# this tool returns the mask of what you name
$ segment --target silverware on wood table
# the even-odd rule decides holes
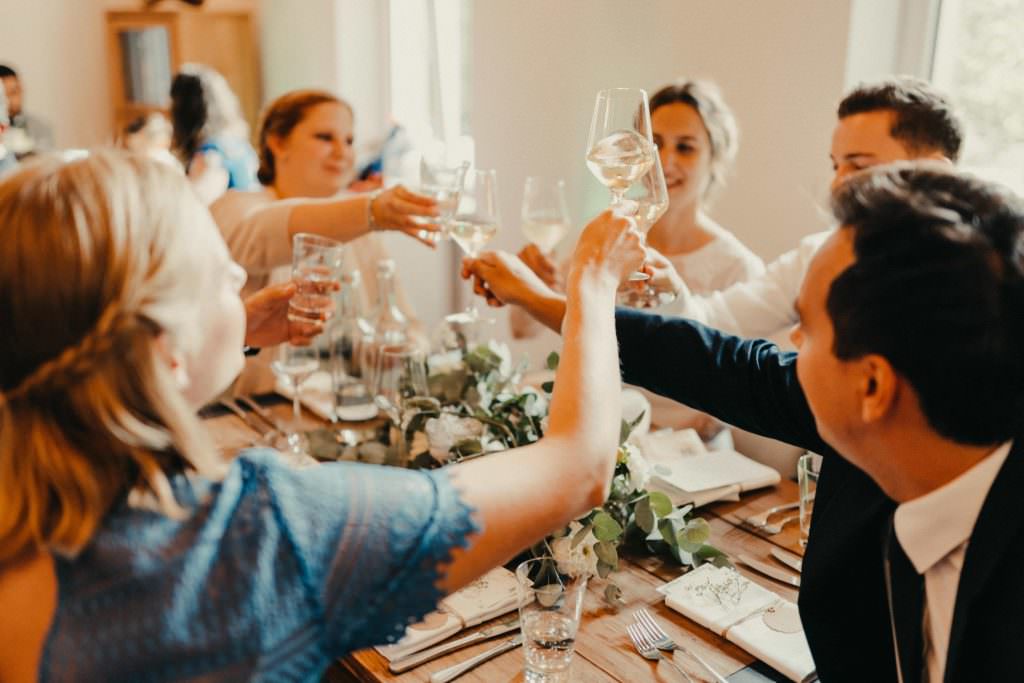
[[[479,654],[464,662],[438,671],[431,675],[430,683],[447,683],[491,659],[522,645],[523,640],[522,635],[518,635],[513,638]]]
[[[519,629],[519,619],[496,624],[467,635],[434,646],[390,662],[388,668],[393,673],[402,673],[418,666],[455,651],[469,646]]]
[[[798,572],[802,572],[802,559],[799,555],[777,547],[772,547],[770,551],[773,557],[778,561]]]
[[[743,564],[757,572],[793,587],[799,588],[800,584],[800,577],[783,570],[745,554],[739,554],[736,559]]]
[[[678,650],[697,661],[714,679],[718,683],[727,683],[726,679],[697,654],[672,640],[646,609],[639,609],[634,614],[637,619],[637,623],[644,632],[650,635],[652,644],[659,649],[669,651]]]

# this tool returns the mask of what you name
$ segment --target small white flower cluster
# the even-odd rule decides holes
[[[640,491],[645,490],[651,475],[651,466],[641,453],[640,449],[634,443],[626,442],[620,447],[625,451],[626,457],[626,466],[629,472],[629,479],[630,487],[635,491]]]
[[[584,575],[597,576],[598,558],[593,546],[598,542],[592,530],[587,532],[586,536],[573,547],[573,539],[584,526],[579,522],[573,520],[570,524],[568,534],[553,540],[550,545],[553,558],[557,561],[558,572],[576,577]]]
[[[450,452],[453,446],[463,441],[471,439],[482,439],[484,432],[484,424],[473,418],[459,416],[449,413],[441,413],[440,417],[428,419],[425,424],[425,437],[427,441],[427,449],[421,440],[418,444],[415,439],[410,450],[414,453],[428,450],[433,458],[441,463],[445,463],[452,457]],[[418,432],[415,437],[420,437]]]

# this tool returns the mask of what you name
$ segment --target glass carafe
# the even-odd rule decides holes
[[[377,411],[369,388],[373,365],[367,360],[375,337],[373,326],[365,316],[363,309],[363,292],[360,272],[356,270],[344,276],[342,288],[335,297],[335,316],[328,330],[332,384],[335,402],[334,416],[336,420],[353,421],[369,419],[375,416]]]

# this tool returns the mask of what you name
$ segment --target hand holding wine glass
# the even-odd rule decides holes
[[[496,235],[500,221],[497,190],[497,175],[495,170],[474,169],[467,175],[456,214],[448,228],[449,235],[469,258],[476,258],[485,245]],[[466,310],[466,314],[478,319],[479,313],[474,304]]]
[[[645,236],[650,229],[668,209],[669,201],[667,188],[659,157],[656,153],[651,167],[628,188],[622,200],[613,210],[628,215],[632,215],[642,236]],[[638,271],[629,276],[630,281],[647,281],[650,277],[646,272]]]

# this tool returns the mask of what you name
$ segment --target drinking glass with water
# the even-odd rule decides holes
[[[518,566],[516,571],[520,604],[519,610],[525,659],[524,680],[529,683],[561,683],[570,680],[570,670],[587,584],[588,575],[574,576],[560,572],[555,560],[550,557],[541,557],[524,562]]]

